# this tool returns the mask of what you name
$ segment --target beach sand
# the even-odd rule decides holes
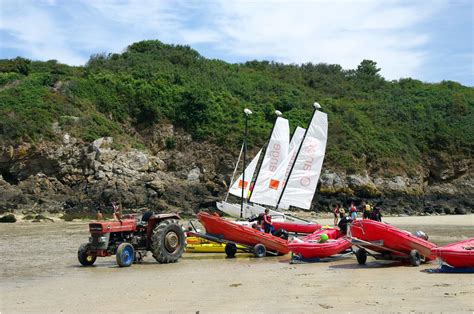
[[[178,263],[162,265],[155,262],[151,255],[146,258],[144,263],[127,268],[116,267],[115,257],[99,258],[94,267],[81,267],[77,260],[77,247],[88,239],[87,224],[82,222],[35,223],[3,224],[0,228],[1,266],[0,313],[37,312],[47,313],[62,312],[215,312],[358,312],[379,311],[402,312],[414,311],[431,312],[474,312],[474,274],[451,274],[429,273],[425,270],[438,268],[438,264],[433,261],[416,268],[399,262],[377,261],[369,257],[366,266],[358,265],[354,255],[325,263],[289,264],[290,256],[257,258],[247,254],[238,254],[237,258],[229,259],[223,254],[196,254],[186,253]],[[423,230],[430,236],[430,240],[440,245],[474,236],[474,215],[458,216],[386,217],[386,221],[396,226],[409,231]],[[331,224],[332,219],[319,219],[322,224]]]

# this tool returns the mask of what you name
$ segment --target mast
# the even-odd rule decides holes
[[[244,132],[243,151],[243,163],[242,182],[241,203],[241,207],[240,218],[244,217],[243,216],[244,201],[245,183],[245,176],[247,145],[247,139],[248,121],[249,115],[252,114],[252,111],[246,108],[244,109],[245,117],[245,128]]]
[[[305,131],[305,133],[302,139],[295,157],[295,161],[294,161],[288,174],[288,179],[287,179],[280,195],[276,206],[275,209],[278,209],[280,203],[283,196],[288,183],[297,160],[299,154],[309,129],[310,129],[308,125]],[[309,124],[312,120],[317,110],[321,108],[321,105],[316,102],[313,104],[314,108]]]
[[[282,114],[279,110],[275,110],[275,114],[277,115],[277,118],[274,123],[271,131],[262,152],[263,157],[259,165],[257,170],[257,174],[255,179],[255,183],[257,182],[258,178],[261,168],[264,159],[266,154],[267,148],[274,130],[278,117],[282,116]],[[250,202],[253,193],[253,189],[250,190],[250,195],[248,199]]]

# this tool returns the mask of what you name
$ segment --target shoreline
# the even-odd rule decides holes
[[[54,222],[75,223],[88,223],[96,220],[87,215],[70,220],[66,220],[62,217],[65,213],[45,215],[45,213],[31,214],[27,214],[3,213],[0,217],[10,214],[12,214],[16,217],[17,221],[14,223],[5,222],[0,224],[24,224],[33,223],[33,224]],[[385,215],[381,218],[383,222],[387,219],[399,221],[411,221],[406,218],[416,217],[422,217],[428,221],[435,221],[437,217],[462,217],[466,217],[466,225],[474,225],[474,213],[461,214],[418,214],[412,215],[397,214],[393,215]],[[290,212],[291,215],[296,217],[323,224],[324,225],[332,225],[334,217],[333,219],[332,213],[296,212]],[[41,221],[34,221],[34,219],[25,219],[26,216],[42,215]],[[192,215],[182,215],[182,220],[186,221],[198,219],[195,217],[189,217]],[[455,218],[450,218],[445,221],[449,222],[458,220]],[[233,219],[238,219],[228,216],[223,216],[224,218]],[[108,218],[103,221],[112,221],[112,218]],[[142,215],[137,213],[137,216]],[[361,217],[357,218],[361,220]]]

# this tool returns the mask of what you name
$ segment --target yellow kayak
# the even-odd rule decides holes
[[[197,237],[186,237],[186,253],[225,253],[225,243],[218,243]],[[237,245],[238,252],[242,252],[243,247]]]

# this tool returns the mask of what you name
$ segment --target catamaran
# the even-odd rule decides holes
[[[328,127],[327,114],[319,111],[320,105],[315,102],[313,113],[307,130],[298,126],[289,142],[289,124],[287,119],[281,117],[281,113],[277,111],[277,118],[275,122],[267,145],[259,151],[244,171],[244,176],[240,175],[238,179],[233,181],[240,158],[240,154],[234,172],[231,185],[224,201],[217,203],[217,208],[230,216],[248,218],[261,214],[265,209],[264,205],[271,206],[270,214],[275,221],[291,221],[303,224],[310,222],[279,212],[278,208],[287,209],[291,206],[309,210],[318,182],[324,157],[327,139],[327,131]],[[231,203],[227,201],[229,194],[242,197],[242,189],[244,189],[243,196],[245,200],[241,214],[241,204]],[[258,162],[262,153],[264,157],[257,170]],[[253,180],[253,189],[251,183],[256,170],[255,180]]]

